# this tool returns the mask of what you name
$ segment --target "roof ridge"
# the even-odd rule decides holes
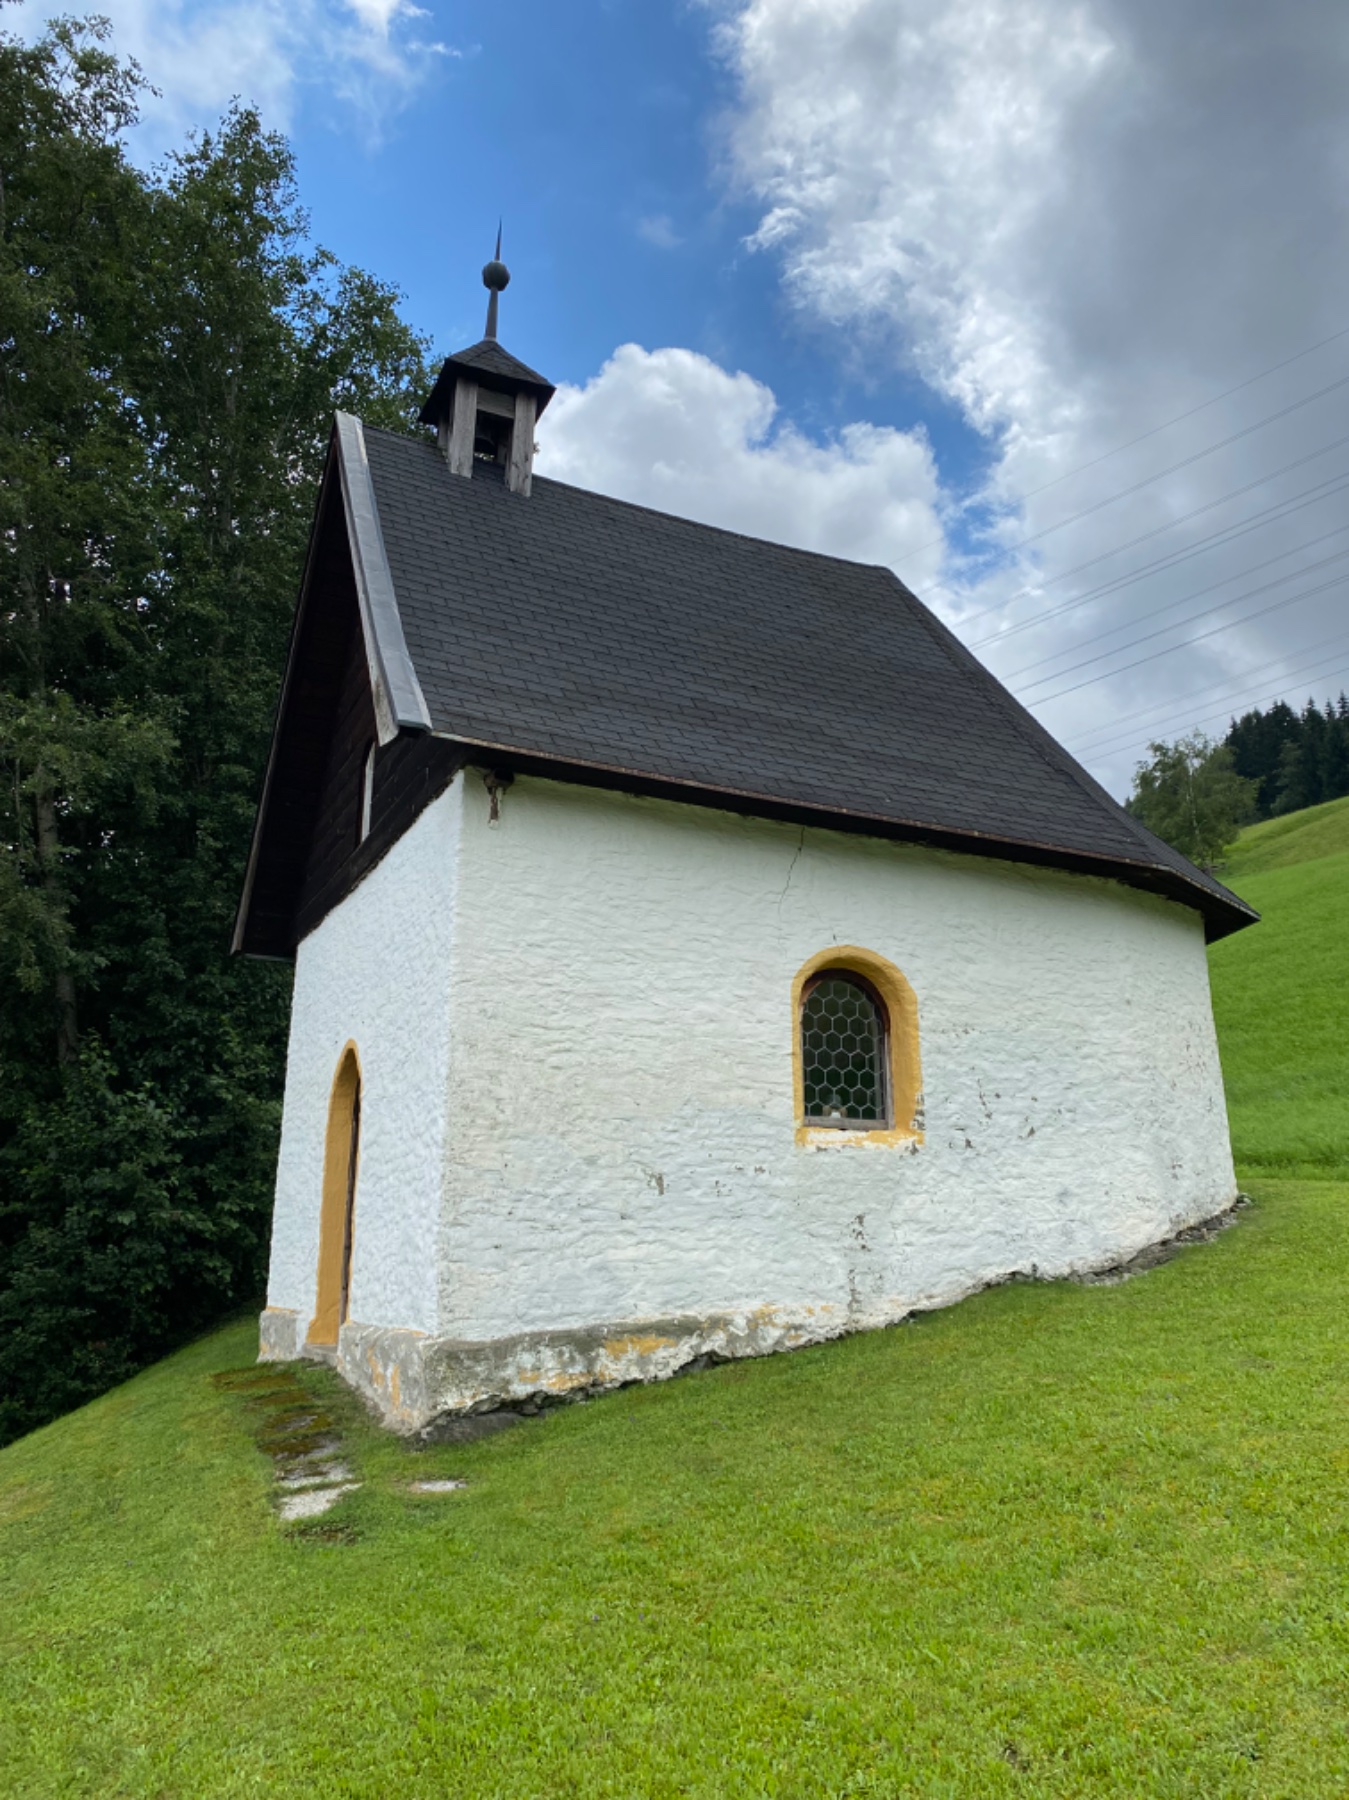
[[[613,506],[671,521],[679,525],[752,544],[768,546],[791,554],[853,569],[876,570],[899,580],[889,565],[807,548],[764,537],[671,512],[643,503],[541,474],[536,470],[533,476],[534,487],[544,486],[578,493]],[[405,442],[417,443],[434,450],[430,440],[384,427],[367,425],[365,429]],[[912,591],[905,588],[913,599]]]

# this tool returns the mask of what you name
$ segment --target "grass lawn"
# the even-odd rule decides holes
[[[252,1359],[250,1323],[217,1334],[0,1456],[0,1778],[11,1795],[637,1796],[1340,1795],[1349,1790],[1349,1360],[1344,1356],[1348,1189],[1328,1183],[1269,1182],[1236,1229],[1120,1287],[1016,1284],[915,1324],[568,1408],[476,1446],[413,1453],[369,1427],[323,1369],[305,1376],[342,1411],[363,1486],[314,1530],[277,1528],[244,1397],[209,1378]],[[416,1498],[406,1482],[427,1473],[467,1475],[465,1492]]]
[[[1257,825],[1242,835],[1221,877],[1261,912],[1263,923],[1216,944],[1209,953],[1213,992],[1236,1158],[1245,1172],[1292,1172],[1349,1176],[1349,845],[1349,798]]]
[[[1219,1239],[1119,1287],[1013,1284],[897,1328],[569,1407],[479,1444],[415,1452],[375,1429],[327,1370],[306,1365],[298,1376],[339,1422],[361,1486],[324,1519],[283,1530],[273,1514],[272,1466],[256,1445],[262,1393],[246,1386],[257,1339],[252,1321],[227,1328],[0,1454],[0,1792],[7,1796],[368,1796],[386,1800],[624,1800],[942,1796],[1169,1796],[1305,1800],[1349,1795],[1349,1181],[1279,1177],[1276,1168],[1349,1169],[1339,1022],[1349,939],[1349,845],[1331,849],[1310,816],[1256,841],[1260,867],[1228,872],[1268,922],[1214,948],[1213,971],[1236,1140],[1257,1202]],[[466,1476],[464,1491],[419,1497],[413,1478]]]

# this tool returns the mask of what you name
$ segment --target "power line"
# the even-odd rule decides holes
[[[1347,327],[1197,405],[1127,442],[1053,478],[1039,487],[1027,490],[1021,496],[1022,500],[1035,497],[1077,474],[1082,473],[1115,455],[1133,447],[1279,371],[1349,334]]]
[[[1115,718],[1107,725],[1095,727],[1072,741],[1085,751],[1102,739],[1112,740],[1120,734],[1120,727],[1142,720],[1150,721],[1138,729],[1157,730],[1173,717],[1186,716],[1194,705],[1222,690],[1228,690],[1226,700],[1237,700],[1248,690],[1248,673],[1236,679],[1239,687],[1231,691],[1232,676],[1226,675],[1191,693],[1183,706],[1176,708],[1174,694],[1161,701],[1155,701]],[[1338,655],[1347,641],[1345,632],[1336,632],[1314,644],[1303,647],[1303,653],[1323,650],[1329,645],[1335,646],[1330,659]],[[1286,673],[1289,680],[1309,668],[1317,666],[1313,663]]]
[[[1096,656],[1057,671],[1029,684],[1033,687],[1088,666],[1115,654],[1128,651],[1137,646],[1169,631],[1177,630],[1190,623],[1265,592],[1284,583],[1349,556],[1349,549],[1345,549],[1274,578],[1242,594],[1237,595],[1152,632],[1128,641]],[[1200,598],[1215,586],[1225,585],[1224,581],[1212,585],[1207,591],[1202,589],[1178,601],[1170,602],[1123,625],[1112,627],[1094,637],[1084,639],[1073,648],[1078,649],[1088,646],[1120,631],[1135,623],[1141,623],[1160,614],[1171,610],[1176,606],[1187,604],[1190,600]],[[1009,683],[1033,670],[1073,652],[1067,650],[1049,655],[1010,673],[1004,679]],[[1342,534],[1349,524],[1327,534],[1326,537]]]
[[[1287,607],[1328,589],[1342,585],[1348,577],[1341,576],[1299,594],[1288,597],[1254,613],[1213,628],[1181,644],[1170,646],[1116,669],[1105,672],[1050,695],[1040,697],[1036,704],[1046,704],[1102,680],[1111,678],[1169,654],[1188,648],[1213,636]]]
[[[1020,541],[1014,548],[1020,549],[1083,519],[1124,498],[1252,434],[1267,425],[1285,417],[1329,393],[1349,384],[1348,374],[1305,397],[1154,474]]]
[[[1081,520],[1239,441],[1270,424],[1284,418],[1330,393],[1349,384],[1348,374],[1304,397],[1153,474],[1055,523],[1002,548],[1012,551],[1020,550]],[[944,541],[943,539],[921,546],[915,555]]]
[[[1286,697],[1301,682],[1290,681],[1271,694],[1267,685],[1250,691],[1267,695],[1271,705]],[[1190,722],[1193,728],[1197,728],[1229,713],[1230,708],[1225,706]],[[1131,747],[1130,741],[1126,741],[1117,747],[1092,753],[1094,760],[1109,755],[1114,756]],[[1320,679],[1331,680],[1349,673],[1349,662],[1329,672]],[[1133,739],[1132,744],[1140,747],[1151,741],[1147,739]]]
[[[1264,525],[1289,516],[1328,497],[1349,482],[1347,474],[1331,478],[1257,513],[1246,524],[1226,527],[1208,535],[1183,550],[1170,553],[1124,576],[1113,578],[1051,609],[968,644],[967,648],[976,651],[990,644],[1001,643],[1020,632],[1037,627],[1094,599],[1120,591],[1148,575],[1178,566],[1211,548],[1220,548]]]
[[[1192,696],[1190,705],[1168,711],[1131,730],[1120,732],[1119,724],[1143,717],[1155,709],[1145,708],[1091,734],[1071,751],[1075,755],[1092,758],[1113,755],[1130,744],[1149,741],[1152,735],[1181,722],[1202,723],[1204,719],[1227,713],[1250,696],[1268,691],[1268,680],[1241,686],[1226,693],[1215,711],[1195,719],[1194,704],[1213,687],[1223,687],[1223,682],[1216,683]],[[1338,648],[1326,655],[1272,678],[1282,682],[1281,692],[1289,690],[1329,662],[1335,662],[1345,651],[1344,633],[1323,642],[1336,643]],[[1333,670],[1321,679],[1333,679],[1338,672]]]
[[[1294,460],[1196,508],[1096,555],[1073,567],[1041,582],[1029,584],[1002,599],[965,616],[955,623],[964,626],[991,613],[1000,611],[1017,599],[1043,589],[1164,533],[1278,478],[1283,474],[1321,457],[1349,442],[1346,436]],[[1320,485],[1327,485],[1340,477],[1330,477]]]

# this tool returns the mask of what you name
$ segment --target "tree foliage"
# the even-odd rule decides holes
[[[1242,826],[1255,812],[1255,785],[1235,772],[1231,747],[1213,742],[1200,731],[1171,743],[1150,743],[1151,761],[1138,764],[1133,792],[1127,804],[1128,811],[1161,838],[1202,867],[1217,863]]]
[[[227,949],[315,492],[334,404],[405,429],[427,384],[424,344],[399,319],[396,294],[311,245],[288,146],[242,107],[148,174],[123,149],[142,83],[135,65],[115,60],[100,22],[59,22],[31,46],[0,34],[0,1320],[0,1442],[101,1390],[261,1288],[289,985],[284,969],[229,960]]]
[[[1300,714],[1281,700],[1265,711],[1253,709],[1231,724],[1225,740],[1233,753],[1235,771],[1257,784],[1257,817],[1266,818],[1349,795],[1349,696],[1341,693],[1337,702],[1327,700],[1323,709],[1310,699]]]

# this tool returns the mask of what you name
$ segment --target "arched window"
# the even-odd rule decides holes
[[[888,1129],[892,1123],[888,1047],[889,1024],[885,1004],[868,980],[844,968],[823,968],[811,977],[803,989],[799,1024],[805,1125],[813,1127]]]

